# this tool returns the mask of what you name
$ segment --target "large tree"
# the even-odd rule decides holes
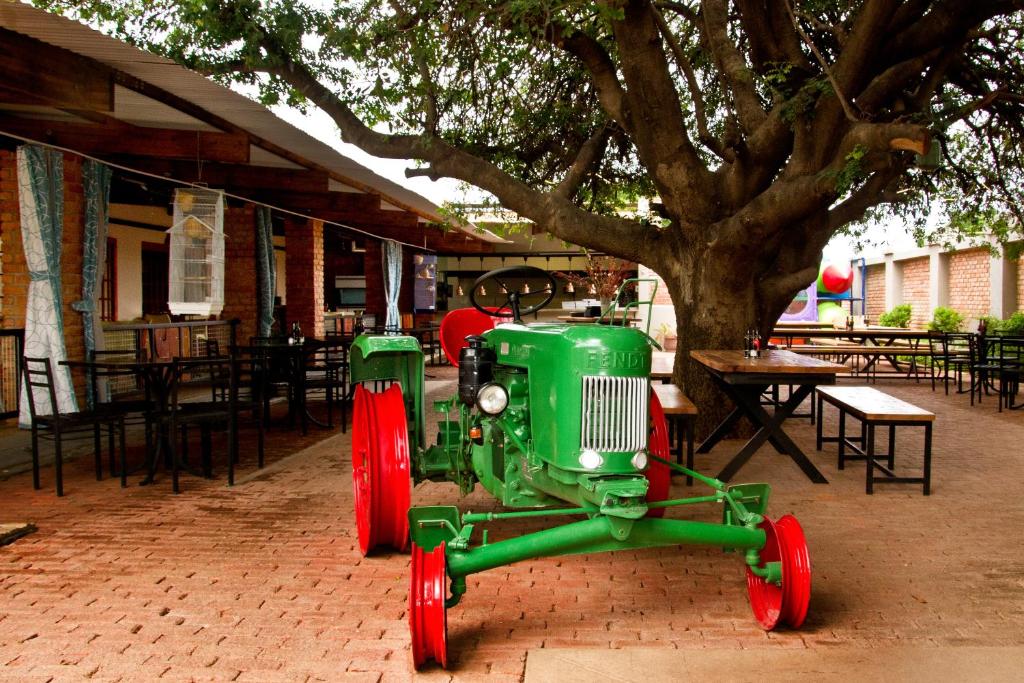
[[[500,203],[567,241],[646,264],[666,280],[677,314],[679,343],[677,377],[705,408],[712,408],[709,384],[684,361],[692,348],[738,347],[748,326],[767,330],[797,292],[815,278],[822,249],[835,233],[882,210],[921,216],[941,197],[954,227],[1019,230],[1023,105],[1022,0],[609,0],[601,1],[545,0],[366,0],[308,3],[283,0],[84,2],[37,0],[38,4],[71,12],[206,73],[259,86],[263,100],[316,105],[335,119],[343,139],[377,156],[422,161],[412,173],[460,179],[492,193]],[[624,219],[616,210],[637,196],[657,197],[654,216]],[[920,155],[941,150],[939,169],[924,170]]]

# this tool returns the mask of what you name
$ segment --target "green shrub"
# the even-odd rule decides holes
[[[933,319],[928,325],[929,330],[944,332],[958,332],[961,330],[964,320],[962,315],[954,309],[948,307],[940,306],[935,309],[933,313]]]
[[[879,319],[879,324],[888,327],[897,327],[904,328],[909,327],[911,316],[911,304],[900,304],[890,311],[881,315]]]
[[[987,333],[991,334],[999,332],[1003,329],[1005,321],[1002,320],[995,316],[981,316],[979,319],[979,325],[984,321]]]
[[[1024,335],[1024,311],[1017,311],[1001,323],[1000,328],[1001,333],[1014,335]]]

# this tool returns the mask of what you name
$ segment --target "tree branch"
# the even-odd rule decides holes
[[[553,192],[556,196],[571,200],[588,175],[602,160],[611,131],[610,126],[603,126],[592,135],[580,148],[575,159],[564,177],[555,188]]]
[[[724,160],[731,161],[735,159],[735,152],[727,154],[720,141],[715,138],[710,132],[707,125],[706,107],[701,89],[696,77],[694,70],[681,45],[656,5],[652,5],[652,12],[663,37],[669,45],[676,62],[684,76],[694,105],[694,112],[698,130],[698,139],[711,151]]]
[[[875,173],[846,199],[831,209],[828,215],[828,229],[830,234],[848,224],[862,219],[869,209],[883,203],[893,203],[899,200],[899,195],[894,192],[885,192],[887,188],[906,171],[907,166],[903,164],[893,164],[888,168]]]
[[[742,55],[728,35],[728,0],[705,0],[703,6],[704,34],[723,79],[723,87],[732,93],[736,106],[736,112],[740,122],[748,135],[765,121],[766,115],[757,93],[754,81]]]
[[[784,4],[794,27],[814,55],[832,87],[835,96],[839,101],[848,120],[855,122],[861,119],[852,108],[842,89],[823,56],[809,36],[800,25],[793,11],[789,0],[784,0]]]
[[[547,39],[554,45],[574,56],[581,62],[590,74],[602,106],[608,116],[629,133],[633,134],[624,106],[624,90],[618,78],[615,65],[603,47],[596,41],[578,30],[567,36],[562,28],[550,23],[545,32]]]

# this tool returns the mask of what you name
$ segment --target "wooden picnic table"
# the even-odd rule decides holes
[[[790,327],[776,327],[773,331],[771,337],[784,339],[787,348],[792,348],[794,339],[824,339],[846,342],[866,348],[879,349],[878,353],[868,354],[866,365],[859,371],[867,373],[883,358],[898,372],[904,372],[904,367],[898,356],[902,355],[911,357],[905,371],[908,377],[917,369],[916,358],[923,355],[920,345],[922,341],[926,342],[933,333],[927,330],[873,326],[850,329],[826,329]],[[842,355],[836,350],[835,355]]]
[[[845,366],[799,355],[785,350],[764,351],[759,358],[747,358],[742,350],[692,350],[689,356],[707,371],[716,385],[734,401],[735,408],[697,449],[697,453],[706,453],[730,433],[741,417],[747,416],[758,430],[716,476],[723,481],[729,481],[766,441],[770,442],[778,452],[788,455],[814,483],[827,483],[826,479],[799,447],[782,429],[783,423],[818,385],[835,383],[837,373],[847,370]],[[773,414],[769,414],[760,404],[760,397],[768,388],[784,384],[794,387],[787,400],[777,405]]]

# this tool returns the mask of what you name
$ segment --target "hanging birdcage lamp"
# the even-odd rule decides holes
[[[212,316],[221,313],[224,303],[224,233],[223,228],[224,210],[223,191],[192,187],[175,189],[172,226],[169,230],[168,308],[172,314],[185,315]]]

